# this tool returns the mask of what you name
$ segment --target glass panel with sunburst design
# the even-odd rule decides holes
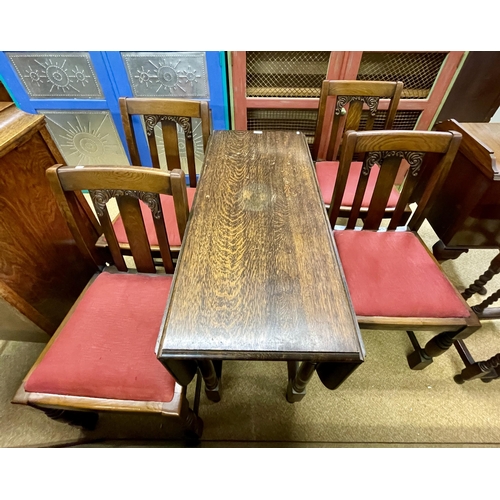
[[[205,52],[121,52],[134,96],[139,97],[180,97],[209,99],[209,91]]]
[[[37,98],[59,98],[70,97],[103,99],[103,94],[93,67],[89,54],[85,52],[47,53],[40,52],[26,53],[7,52],[6,54],[10,60],[30,97]]]
[[[85,165],[97,165],[101,164],[112,165],[128,165],[129,161],[127,157],[121,141],[114,124],[110,113],[106,111],[86,111],[80,110],[76,112],[46,110],[39,112],[45,115],[47,127],[63,156],[68,166]]]

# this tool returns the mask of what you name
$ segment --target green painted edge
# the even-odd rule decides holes
[[[233,85],[232,73],[233,75],[232,67],[232,53],[229,51],[226,52],[227,56],[228,75],[229,97],[229,104],[231,119],[230,130],[234,130],[235,117],[234,112],[234,104]]]
[[[446,92],[444,94],[440,104],[437,109],[428,129],[428,130],[432,130],[435,124],[437,118],[441,110],[444,105],[451,90],[469,54],[469,51],[465,51],[459,64],[452,79],[451,80]],[[439,73],[438,76],[439,78]]]
[[[224,107],[224,116],[226,125],[228,129],[230,128],[229,113],[228,107],[230,103],[227,86],[226,82],[228,81],[227,66],[226,62],[227,60],[226,56],[227,52],[221,51],[219,55],[220,59],[220,63],[222,75],[222,83],[223,81],[222,89],[224,102],[227,104]]]

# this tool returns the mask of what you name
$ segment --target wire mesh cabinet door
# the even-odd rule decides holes
[[[337,80],[365,80],[402,81],[405,86],[394,125],[395,129],[428,129],[443,99],[464,56],[464,52],[273,52],[257,51],[253,52],[234,52],[230,53],[234,118],[235,129],[255,129],[290,128],[302,131],[311,143],[314,135],[321,83],[324,79]],[[380,110],[374,125],[375,129],[382,127],[386,107],[381,101]]]

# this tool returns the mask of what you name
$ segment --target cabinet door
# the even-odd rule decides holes
[[[173,98],[181,98],[207,100],[210,106],[213,129],[227,129],[229,125],[227,96],[225,52],[107,52],[106,56],[110,70],[113,75],[117,94],[124,97]],[[143,121],[140,117],[134,117],[133,122],[142,165],[152,166]],[[194,124],[193,132],[196,166],[199,173],[203,160],[203,149],[200,122]],[[185,147],[182,129],[178,126],[178,133],[181,152]],[[160,127],[156,126],[157,140],[161,151],[163,140]],[[187,174],[187,159],[181,157],[181,164]],[[167,168],[162,162],[161,168]],[[160,154],[160,162],[164,156]]]
[[[311,144],[313,140],[316,124],[320,91],[323,80],[338,78],[342,70],[340,58],[335,58],[332,64],[332,53],[328,51],[248,51],[248,52],[231,52],[231,66],[234,124],[235,130],[257,130],[276,129],[301,130]]]
[[[130,164],[124,143],[125,138],[120,120],[117,97],[105,59],[101,52],[0,52],[0,72],[15,102],[23,111],[45,114],[47,127],[68,165],[89,164]]]
[[[214,129],[228,129],[228,117],[225,52],[0,52],[0,76],[19,107],[28,112],[45,114],[47,127],[68,165],[89,164],[130,164],[117,100],[121,96],[176,97],[208,100],[210,104]],[[146,139],[139,119],[136,123],[141,159],[144,165],[151,166]],[[197,163],[201,166],[203,157],[198,147]]]
[[[429,129],[448,89],[465,54],[464,52],[416,52],[365,52],[346,52],[343,64],[345,70],[342,76],[343,80],[365,80],[402,81],[404,85],[401,99],[394,123],[394,129],[410,129],[425,130]],[[378,122],[383,123],[383,114],[388,104],[381,101],[381,111]],[[377,129],[377,117],[373,128]]]
[[[403,81],[404,89],[394,124],[395,129],[417,129],[424,130],[429,128],[461,62],[465,52],[330,52],[324,51],[302,52],[278,52],[256,51],[254,52],[231,52],[231,68],[234,123],[236,129],[266,129],[273,128],[299,130],[305,134],[309,142],[313,141],[322,80],[364,80]],[[374,128],[382,127],[388,103],[382,99]],[[332,112],[327,110],[327,123]]]

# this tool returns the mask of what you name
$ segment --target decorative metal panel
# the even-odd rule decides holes
[[[90,98],[103,99],[103,94],[94,70],[89,54],[85,52],[72,52],[44,53],[38,52],[28,53],[6,52],[9,58],[30,97],[35,98],[58,98],[63,97]]]
[[[127,157],[121,141],[114,124],[110,113],[106,111],[86,111],[80,110],[76,112],[49,110],[51,111],[39,111],[46,116],[47,128],[69,166],[106,164],[111,165],[128,165],[129,161]]]
[[[307,52],[291,51],[246,51],[246,97],[296,97],[319,98],[322,83],[326,77],[330,56],[330,51],[311,51]]]
[[[209,91],[205,52],[121,52],[134,96],[139,97],[180,97],[209,99]]]
[[[203,140],[201,126],[201,119],[192,119],[193,128],[192,129],[196,171],[198,175],[201,171],[204,159]],[[154,127],[155,138],[159,156],[160,168],[164,170],[168,169],[165,152],[161,125],[161,121]],[[177,130],[181,167],[186,174],[189,174],[188,169],[185,137],[182,129],[177,123]]]
[[[357,76],[357,80],[403,81],[404,85],[401,99],[427,99],[443,64],[449,52],[363,52]]]

